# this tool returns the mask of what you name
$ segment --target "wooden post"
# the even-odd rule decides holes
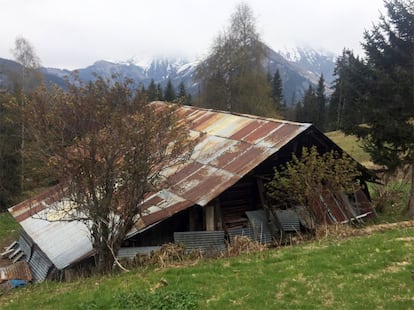
[[[206,231],[214,231],[215,229],[215,225],[214,208],[215,208],[214,205],[209,205],[205,207],[205,221]]]

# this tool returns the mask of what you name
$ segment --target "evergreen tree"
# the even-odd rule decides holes
[[[158,100],[157,89],[157,87],[153,79],[151,79],[151,81],[146,92],[147,96],[147,100],[150,102],[157,100]]]
[[[316,105],[317,111],[316,118],[314,122],[315,126],[322,131],[324,131],[325,127],[326,102],[325,87],[325,81],[322,74],[321,74],[316,91]]]
[[[192,105],[191,100],[191,94],[187,94],[187,93],[184,82],[182,81],[181,81],[178,87],[178,91],[179,90],[177,98],[180,104],[188,105]]]
[[[181,81],[178,87],[179,90],[178,95],[179,98],[183,97],[187,97],[187,92],[185,88],[185,86],[183,82],[184,81]]]
[[[281,109],[283,105],[283,91],[282,82],[279,71],[277,69],[271,81],[272,85],[272,98],[274,102],[275,106],[277,110],[281,110]]]
[[[283,101],[283,91],[282,80],[280,76],[279,69],[277,69],[271,80],[272,86],[272,97],[275,107],[276,111],[280,111],[283,115],[285,111],[286,113],[286,107]]]
[[[297,101],[297,103],[295,105],[294,112],[294,116],[293,120],[297,121],[298,122],[304,122],[303,109],[301,101]]]
[[[162,88],[160,83],[158,83],[156,87],[156,100],[164,100]]]
[[[333,85],[333,93],[331,96],[327,114],[328,114],[327,127],[331,130],[337,130],[341,129],[347,131],[356,124],[363,123],[363,115],[360,110],[361,103],[359,102],[366,90],[366,83],[367,69],[363,61],[356,57],[354,55],[352,51],[344,49],[342,55],[337,59],[334,74],[336,78]]]
[[[348,132],[354,133],[363,139],[365,148],[370,154],[375,163],[386,166],[391,171],[399,167],[410,164],[412,168],[412,177],[410,199],[408,208],[410,216],[414,216],[414,107],[414,8],[412,0],[391,0],[385,2],[388,17],[382,16],[378,25],[374,25],[373,30],[365,32],[363,46],[366,53],[366,69],[364,73],[365,91],[359,98],[359,111],[364,115],[364,127],[357,124],[349,128]]]
[[[318,120],[318,107],[317,98],[314,90],[312,86],[310,84],[308,88],[308,89],[304,95],[303,100],[302,120],[301,121],[307,122],[315,124]]]
[[[169,78],[164,92],[164,100],[168,102],[172,102],[176,99],[176,95],[175,90],[172,84],[170,79]]]

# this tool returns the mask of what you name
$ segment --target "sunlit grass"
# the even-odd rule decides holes
[[[366,152],[364,150],[360,141],[358,141],[357,137],[352,135],[346,135],[341,131],[333,131],[325,134],[352,157],[363,165],[368,166],[372,165],[370,155]]]

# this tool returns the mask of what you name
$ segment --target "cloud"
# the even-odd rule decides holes
[[[0,27],[0,57],[13,58],[9,52],[17,35],[22,35],[33,44],[44,65],[57,67],[76,68],[86,66],[100,59],[124,60],[133,57],[149,57],[153,55],[183,55],[189,57],[195,57],[206,53],[215,37],[228,24],[230,16],[239,1],[205,0],[196,1],[184,0],[163,1],[159,0],[146,1],[122,0],[118,1],[78,0],[69,1],[35,0],[15,0],[2,3],[2,23],[8,27]],[[311,1],[295,0],[268,1],[264,0],[246,1],[250,5],[257,19],[257,25],[264,41],[273,48],[277,49],[286,46],[306,45],[329,50],[339,53],[344,46],[360,51],[359,43],[362,39],[363,28],[371,28],[371,24],[379,19],[379,9],[383,10],[382,0],[359,1],[353,0],[315,0]]]

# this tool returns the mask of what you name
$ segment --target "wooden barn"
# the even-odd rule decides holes
[[[206,250],[210,248],[224,249],[226,241],[239,234],[247,235],[264,243],[270,242],[277,234],[296,231],[310,225],[304,208],[294,206],[287,210],[279,210],[273,214],[267,213],[264,183],[272,177],[274,167],[290,160],[293,153],[298,154],[303,147],[315,146],[322,153],[332,150],[343,152],[338,146],[311,124],[297,123],[256,116],[217,111],[182,105],[178,110],[180,117],[190,120],[192,134],[200,136],[191,158],[168,176],[168,186],[146,198],[142,206],[142,214],[138,216],[135,226],[128,234],[118,255],[124,257],[147,251],[168,242],[183,242],[189,249],[196,248]],[[9,211],[22,226],[22,232],[15,250],[34,270],[33,274],[36,281],[42,281],[53,271],[67,269],[94,254],[86,226],[79,222],[45,221],[41,215],[52,205],[68,203],[58,195],[56,188],[51,188],[45,193],[12,207]],[[329,223],[343,223],[360,219],[374,214],[365,189],[355,193],[323,193],[323,211],[319,219]]]

